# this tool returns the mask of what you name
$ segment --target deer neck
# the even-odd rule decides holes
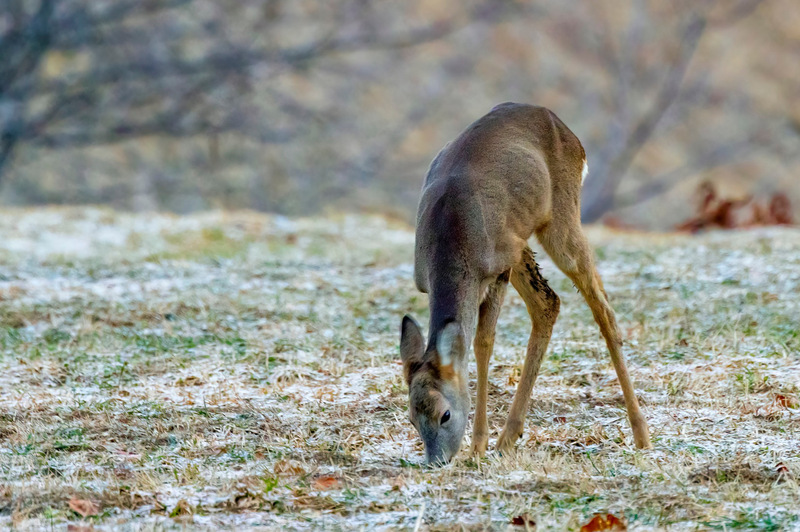
[[[447,279],[431,283],[432,289],[429,296],[430,318],[429,328],[430,334],[427,352],[432,352],[437,344],[439,334],[448,323],[455,321],[460,325],[464,336],[463,341],[464,349],[457,354],[452,367],[461,375],[468,375],[469,350],[476,331],[478,315],[480,283],[466,275],[448,275]]]

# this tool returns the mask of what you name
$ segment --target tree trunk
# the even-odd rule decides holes
[[[3,134],[0,138],[0,185],[2,185],[5,170],[10,162],[16,143],[16,138],[9,134]]]
[[[581,220],[584,223],[596,223],[607,213],[613,210],[614,200],[614,196],[609,194],[601,194],[603,195],[595,196],[590,198],[582,197]]]
[[[605,214],[613,209],[616,189],[616,185],[610,178],[610,172],[613,165],[613,160],[611,163],[599,164],[595,166],[590,166],[590,172],[582,191],[581,198],[581,221],[584,223],[594,223],[600,220]]]

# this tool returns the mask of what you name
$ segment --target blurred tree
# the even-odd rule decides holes
[[[296,138],[309,121],[324,120],[331,109],[323,109],[311,96],[306,102],[282,92],[277,77],[303,77],[316,59],[340,53],[379,49],[395,50],[439,39],[467,22],[467,17],[481,15],[478,11],[414,26],[397,24],[392,27],[376,24],[374,0],[338,0],[322,3],[263,0],[3,0],[0,13],[0,175],[17,147],[22,145],[58,149],[113,143],[144,136],[190,137],[208,134],[211,159],[219,160],[218,134],[231,131],[264,143],[284,143]],[[267,86],[267,91],[254,91],[254,85]]]
[[[681,120],[689,121],[689,108],[696,106],[707,112],[711,108],[731,103],[738,98],[737,107],[749,99],[734,87],[729,88],[728,93],[722,97],[708,81],[710,72],[704,72],[702,78],[686,86],[686,73],[705,32],[710,28],[717,29],[734,24],[752,13],[764,0],[741,0],[734,2],[706,1],[674,6],[680,13],[675,27],[665,23],[665,16],[655,13],[647,0],[635,0],[631,3],[627,24],[617,31],[597,3],[591,11],[601,30],[595,34],[597,63],[608,72],[609,133],[599,147],[594,138],[591,146],[596,153],[583,194],[582,215],[585,222],[594,222],[610,211],[650,199],[663,193],[682,180],[723,164],[727,164],[747,156],[755,149],[768,149],[773,136],[780,129],[765,116],[754,126],[737,137],[715,139],[710,145],[705,138],[697,142],[699,154],[688,145],[685,151],[689,159],[680,167],[663,174],[650,174],[635,188],[620,196],[620,189],[636,157],[655,137],[664,118],[673,106],[685,106],[673,116],[671,127],[676,128]],[[670,52],[657,62],[641,53],[655,35],[661,38],[659,45]],[[574,41],[562,42],[566,46],[575,45]],[[704,136],[706,130],[701,127],[697,132]]]
[[[590,171],[583,194],[583,219],[596,222],[609,212],[652,199],[689,180],[744,160],[754,163],[745,176],[755,183],[763,175],[788,175],[799,150],[790,107],[797,94],[798,67],[793,54],[800,10],[794,0],[414,0],[403,2],[357,0],[3,0],[0,9],[0,174],[7,175],[12,155],[17,163],[3,194],[31,202],[74,201],[114,202],[136,208],[246,207],[290,213],[316,212],[321,206],[377,208],[405,216],[413,212],[425,168],[439,147],[499,101],[515,100],[549,106],[579,135],[587,149]],[[180,205],[160,198],[182,197]]]
[[[800,156],[796,127],[782,97],[773,97],[774,92],[789,94],[795,86],[790,76],[779,73],[768,80],[731,60],[759,56],[755,49],[788,52],[788,42],[777,46],[764,40],[771,35],[768,14],[751,25],[750,33],[762,38],[750,52],[745,41],[733,41],[726,61],[717,43],[764,4],[773,4],[773,11],[785,12],[784,7],[768,0],[674,0],[586,1],[543,0],[505,4],[507,15],[488,19],[492,22],[448,38],[456,46],[442,54],[424,49],[435,68],[413,94],[415,102],[425,102],[420,93],[437,102],[416,113],[408,103],[411,118],[384,146],[375,145],[381,156],[373,156],[363,175],[386,185],[401,176],[417,185],[434,150],[466,124],[496,103],[506,100],[524,101],[551,107],[576,131],[586,146],[590,170],[582,195],[583,221],[596,222],[609,212],[652,200],[689,180],[695,180],[712,171],[750,160],[760,161],[748,179],[755,182],[767,166],[766,160],[781,161],[788,169]],[[441,133],[431,137],[431,145],[418,144],[419,161],[411,158],[408,139],[431,124]],[[399,74],[386,73],[401,88],[401,78],[414,79],[412,68],[426,68],[415,60]],[[346,181],[352,186],[352,171]]]

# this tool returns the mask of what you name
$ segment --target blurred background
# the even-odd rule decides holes
[[[583,192],[583,220],[664,231],[706,212],[709,217],[735,212],[737,226],[797,219],[800,214],[800,2],[785,0],[402,0],[1,0],[0,5],[0,205],[13,206],[48,204],[106,204],[125,210],[189,212],[207,209],[249,209],[293,215],[313,215],[336,211],[375,212],[412,222],[421,185],[429,161],[446,142],[498,103],[510,100],[548,106],[579,136],[587,150],[590,170]]]

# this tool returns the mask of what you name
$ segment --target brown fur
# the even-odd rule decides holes
[[[430,295],[430,336],[426,350],[417,353],[423,364],[416,367],[427,376],[417,381],[407,363],[412,407],[431,419],[441,415],[434,405],[413,405],[417,388],[449,386],[455,395],[466,393],[468,346],[473,339],[478,368],[478,400],[473,433],[473,452],[480,454],[486,450],[488,435],[486,412],[488,367],[493,348],[495,326],[509,279],[525,301],[533,323],[523,373],[505,427],[498,441],[498,449],[509,450],[521,435],[530,395],[559,311],[560,300],[541,275],[527,241],[533,235],[584,296],[604,336],[623,391],[637,447],[650,447],[648,427],[638,405],[620,348],[623,342],[580,224],[580,193],[585,153],[578,138],[550,111],[541,107],[504,102],[475,122],[438,154],[431,165],[423,187],[417,219],[415,262],[415,282],[420,290]],[[446,325],[454,321],[460,325],[461,339],[445,371],[434,371],[441,362],[437,349],[438,336]],[[469,409],[469,401],[457,400],[449,407],[461,409]],[[427,439],[436,441],[436,433],[429,433]],[[443,450],[439,459],[450,459]],[[407,350],[403,361],[412,358]]]

